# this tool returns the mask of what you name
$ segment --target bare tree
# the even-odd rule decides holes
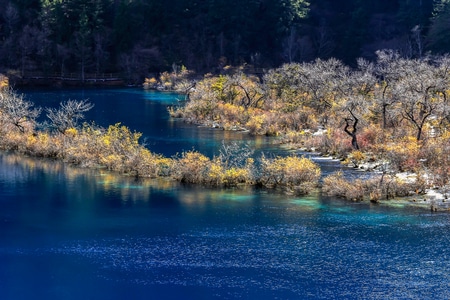
[[[79,100],[70,100],[60,103],[60,109],[46,108],[47,116],[51,121],[54,128],[61,133],[64,134],[67,129],[77,127],[78,121],[84,118],[84,113],[92,109],[94,105],[85,100],[77,101]]]
[[[317,111],[320,116],[320,122],[322,126],[326,127],[332,109],[334,105],[339,99],[344,89],[349,88],[348,80],[350,73],[350,69],[337,59],[331,59],[325,60],[317,59],[314,63],[303,64],[300,80],[300,84],[304,86],[308,95],[307,105]]]
[[[358,127],[357,127],[359,120],[353,113],[352,110],[349,110],[350,114],[354,115],[353,116],[353,118],[347,118],[345,119],[346,123],[344,130],[352,139],[351,143],[353,148],[356,150],[358,150],[360,149],[358,144],[357,137],[357,133]],[[348,129],[351,128],[351,131]]]
[[[232,89],[235,87],[239,88],[243,93],[244,97],[239,97],[239,104],[246,108],[253,107],[257,107],[263,104],[265,95],[264,91],[261,87],[259,82],[257,78],[253,77],[248,77],[241,73],[238,73],[230,77],[226,85],[228,85],[227,89]],[[231,92],[231,94],[237,94],[232,92]]]
[[[69,59],[71,52],[70,48],[67,47],[61,44],[57,44],[56,46],[57,64],[58,64],[60,69],[60,73],[61,77],[64,77],[65,75],[65,65],[67,60]]]
[[[421,33],[422,29],[420,25],[416,25],[411,31],[411,33],[412,43],[415,44],[415,49],[419,58],[422,58],[423,54],[423,49],[424,47],[423,42],[423,38]],[[411,47],[414,48],[414,46]]]
[[[343,84],[349,75],[350,69],[337,59],[322,60],[318,59],[311,63],[306,63],[298,64],[296,63],[286,64],[281,67],[266,74],[264,78],[264,82],[271,91],[275,99],[281,99],[283,107],[278,108],[284,111],[293,111],[307,107],[314,109],[319,117],[320,125],[326,126],[334,103],[337,101],[337,97]]]
[[[313,39],[317,56],[322,58],[327,57],[329,57],[333,51],[335,47],[335,43],[330,33],[330,30],[326,23],[326,22],[323,18],[320,23],[320,25],[315,31]]]
[[[364,121],[363,115],[366,115],[372,102],[374,88],[376,84],[376,79],[374,75],[374,65],[371,63],[363,59],[358,59],[358,68],[352,72],[348,72],[345,76],[340,77],[341,80],[338,85],[338,92],[339,110],[343,111],[345,123],[344,132],[348,134],[352,139],[351,142],[353,149],[357,150],[361,149],[358,143],[357,134],[360,129],[360,121]]]
[[[109,33],[106,29],[102,31],[98,31],[94,33],[94,55],[95,65],[96,75],[98,76],[103,69],[105,68],[105,64],[108,60],[110,55],[108,51],[107,50],[107,45],[109,38]]]
[[[0,112],[2,117],[6,119],[5,121],[15,126],[23,133],[25,130],[27,125],[34,125],[36,119],[41,112],[41,108],[33,108],[34,104],[31,102],[25,100],[22,94],[18,94],[11,89],[2,89],[0,92]]]
[[[382,122],[382,126],[385,130],[389,125],[390,110],[394,110],[394,107],[399,100],[393,95],[393,90],[399,79],[404,76],[404,72],[407,64],[406,60],[400,57],[398,53],[391,50],[376,51],[377,57],[378,57],[375,69],[375,73],[379,80],[379,84],[375,90],[375,99],[376,105],[375,109],[381,114]]]
[[[399,98],[399,113],[403,118],[411,123],[416,131],[416,139],[421,141],[424,127],[432,117],[438,118],[442,118],[447,111],[447,91],[450,80],[448,60],[432,60],[428,58],[417,60],[409,60],[409,64],[404,69],[404,76],[398,80],[393,91],[395,97]]]
[[[248,159],[252,157],[254,153],[254,149],[252,149],[248,143],[244,143],[232,142],[227,144],[225,141],[222,141],[222,146],[219,152],[219,156],[218,156],[222,163],[226,168],[239,168],[244,167]]]

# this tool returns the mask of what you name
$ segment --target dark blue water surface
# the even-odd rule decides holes
[[[297,197],[249,189],[210,189],[184,186],[168,181],[125,178],[99,170],[78,169],[58,162],[28,158],[0,152],[0,299],[432,299],[450,299],[450,279],[450,215],[411,207],[375,206],[368,203],[351,203],[319,196]],[[159,94],[137,90],[83,91],[97,105],[87,118],[103,125],[122,121],[126,125],[143,133],[158,152],[168,155],[194,147],[201,151],[216,152],[222,140],[249,139],[240,134],[199,128],[168,119],[163,109],[171,103],[173,95]],[[29,92],[35,101],[44,94],[49,105],[67,97],[79,99],[79,91],[63,91],[55,93]],[[261,138],[251,143],[267,152],[272,148],[269,140]],[[130,119],[123,114],[134,113]]]
[[[135,131],[143,133],[143,140],[152,151],[170,156],[185,151],[195,149],[210,156],[217,154],[223,142],[237,141],[244,139],[251,143],[253,148],[267,147],[270,139],[263,137],[250,138],[240,132],[226,131],[185,124],[182,120],[170,118],[166,108],[182,104],[179,100],[185,98],[176,94],[151,91],[140,89],[125,89],[75,90],[42,91],[36,90],[24,91],[26,98],[41,107],[58,107],[60,102],[70,99],[75,100],[87,100],[94,104],[94,108],[85,114],[85,121],[92,122],[104,127],[118,123],[126,126]],[[46,120],[43,112],[41,120]]]

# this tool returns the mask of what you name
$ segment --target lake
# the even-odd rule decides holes
[[[196,186],[186,186],[170,181],[126,178],[100,170],[82,169],[43,159],[36,159],[0,152],[0,299],[431,299],[450,299],[449,213],[433,213],[421,208],[354,203],[313,194],[306,197],[295,197],[251,188],[239,189],[209,189]],[[29,99],[41,106],[54,107],[62,100],[87,98],[96,105],[85,117],[103,126],[120,122],[134,130],[142,132],[148,146],[152,151],[170,156],[193,148],[209,155],[217,154],[223,141],[247,142],[259,152],[282,154],[287,152],[273,145],[270,138],[263,137],[253,138],[241,133],[201,128],[170,119],[166,111],[167,106],[175,104],[177,95],[152,92],[138,89],[92,90],[24,91]],[[315,157],[327,173],[339,168],[338,162]]]

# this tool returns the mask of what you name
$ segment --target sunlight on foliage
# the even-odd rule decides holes
[[[320,167],[311,160],[304,157],[288,156],[290,157],[280,157],[272,158],[261,157],[261,178],[260,180],[263,185],[269,187],[273,187],[280,186],[289,188],[300,194],[308,193],[309,190],[317,186],[319,180],[321,175]]]

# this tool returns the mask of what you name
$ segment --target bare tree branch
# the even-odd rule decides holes
[[[62,102],[59,109],[50,108],[46,108],[47,116],[52,122],[52,126],[59,132],[64,134],[66,130],[70,128],[74,128],[78,125],[78,121],[84,119],[84,113],[88,111],[95,106],[86,100],[67,100],[69,101]]]
[[[41,108],[33,108],[34,104],[24,99],[24,95],[18,94],[11,89],[5,89],[0,91],[0,110],[1,114],[6,120],[8,122],[17,127],[21,132],[25,132],[25,127],[27,124],[34,125],[36,118],[41,114]]]

